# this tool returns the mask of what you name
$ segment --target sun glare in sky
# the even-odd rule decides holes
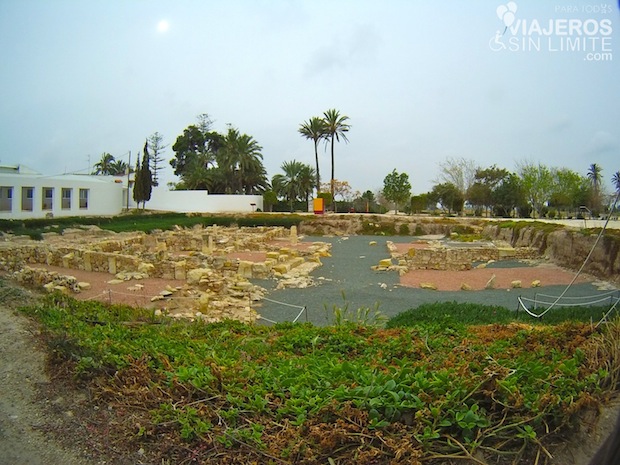
[[[169,23],[166,19],[159,21],[157,25],[157,31],[161,33],[164,33],[168,31],[169,29]]]

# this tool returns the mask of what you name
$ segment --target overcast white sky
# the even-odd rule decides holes
[[[130,149],[134,160],[146,137],[158,130],[169,145],[203,112],[215,119],[214,129],[224,132],[228,122],[254,137],[261,146],[269,178],[280,171],[281,163],[294,159],[314,164],[313,144],[298,135],[298,124],[333,107],[350,117],[349,143],[336,145],[336,179],[347,180],[356,191],[381,189],[384,177],[394,169],[408,174],[415,194],[429,191],[438,174],[438,164],[448,157],[465,157],[485,168],[494,164],[515,171],[516,162],[528,160],[585,173],[592,162],[601,165],[606,183],[620,167],[620,20],[617,1],[521,0],[510,3],[500,0],[389,0],[313,1],[289,0],[147,0],[0,0],[0,163],[23,163],[45,174],[85,171],[106,152],[126,161]],[[321,168],[324,179],[330,171],[330,155],[321,148]],[[167,163],[166,181],[177,181]],[[174,156],[170,146],[165,153],[167,161]]]

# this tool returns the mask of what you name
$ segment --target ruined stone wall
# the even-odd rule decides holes
[[[597,234],[585,234],[581,231],[566,228],[550,231],[536,227],[501,228],[497,225],[489,225],[484,230],[484,234],[490,237],[504,240],[516,247],[527,245],[536,249],[559,265],[574,270],[578,270],[590,252],[596,240]],[[585,272],[602,279],[620,284],[620,237],[612,234],[604,235],[595,248],[584,269]]]

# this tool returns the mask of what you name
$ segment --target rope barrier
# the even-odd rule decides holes
[[[305,312],[306,316],[306,322],[307,320],[307,307],[303,306],[295,305],[284,302],[271,299],[263,297],[262,301],[263,300],[284,306],[292,308],[296,308],[300,310],[296,317],[292,321],[292,323],[296,323],[301,317]],[[261,315],[259,315],[259,318],[273,324],[280,323],[269,319]]]
[[[518,297],[519,305],[530,315],[537,318],[541,318],[558,304],[575,282],[582,272],[593,253],[597,245],[606,229],[611,218],[611,215],[608,215],[604,224],[588,254],[584,260],[581,266],[571,281],[560,295],[551,303],[549,307],[540,314],[533,313],[525,306],[521,297]],[[611,210],[615,205],[620,197],[620,190],[618,190],[617,195],[610,205],[609,209]]]

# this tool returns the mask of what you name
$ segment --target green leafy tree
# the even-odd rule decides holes
[[[185,176],[191,175],[190,171],[195,169],[198,163],[202,164],[207,169],[214,168],[216,161],[216,154],[223,145],[224,137],[211,129],[212,122],[206,114],[198,116],[198,124],[189,126],[184,130],[182,135],[178,136],[172,148],[175,153],[175,157],[169,161],[174,171],[174,174],[180,177],[182,181]]]
[[[410,201],[411,205],[411,211],[413,214],[422,212],[428,208],[429,200],[429,194],[427,193],[412,196]]]
[[[334,153],[335,141],[340,142],[341,139],[348,143],[346,133],[350,130],[351,126],[347,123],[349,116],[341,115],[339,111],[335,109],[330,109],[324,112],[325,132],[325,139],[331,144],[331,176],[330,181],[332,198],[335,198],[334,186],[335,174],[335,164]]]
[[[319,117],[312,117],[307,121],[303,122],[300,126],[298,130],[301,135],[307,139],[312,140],[314,144],[315,159],[316,181],[317,195],[321,185],[320,180],[320,171],[318,153],[318,145],[321,140],[327,138],[326,129],[326,123],[324,119]]]
[[[376,200],[375,195],[372,191],[368,190],[361,194],[359,203],[362,208],[356,207],[356,211],[374,212],[376,209],[377,204]]]
[[[551,170],[554,180],[553,191],[549,201],[549,206],[557,209],[562,217],[562,211],[574,211],[578,209],[580,205],[584,205],[587,198],[588,186],[588,180],[574,171],[564,168]]]
[[[411,194],[411,186],[408,175],[405,173],[398,173],[395,169],[384,178],[383,195],[385,199],[393,203],[395,212],[398,213],[399,206],[410,200]]]
[[[464,200],[461,191],[453,184],[448,182],[435,185],[428,195],[428,197],[431,202],[440,204],[442,209],[449,214],[453,213],[457,213],[461,211],[463,206]]]
[[[277,202],[277,193],[272,189],[267,189],[263,194],[263,199],[264,207],[267,211],[271,212],[273,211],[273,207]]]
[[[524,205],[527,203],[523,190],[521,180],[515,173],[511,173],[492,191],[492,199],[495,216],[507,217],[511,217],[515,209]]]
[[[542,217],[543,208],[550,199],[553,193],[554,185],[554,180],[552,172],[548,167],[540,163],[536,164],[529,162],[523,162],[518,165],[518,171],[521,178],[523,191],[530,204],[536,213],[538,217]]]
[[[487,210],[494,207],[494,200],[493,191],[511,174],[506,170],[494,165],[484,169],[479,168],[475,171],[474,182],[467,190],[467,199],[477,210],[483,208]]]

